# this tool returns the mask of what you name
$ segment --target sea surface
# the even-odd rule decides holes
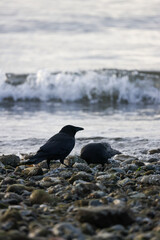
[[[69,124],[84,127],[84,131],[76,133],[76,145],[71,154],[79,154],[81,147],[90,142],[108,142],[115,148],[126,154],[134,155],[145,160],[151,157],[146,152],[151,149],[160,147],[160,27],[160,0],[149,1],[141,0],[132,0],[128,1],[120,0],[87,0],[83,2],[79,0],[54,1],[44,0],[35,1],[27,0],[22,1],[18,0],[0,0],[0,154],[17,154],[35,152],[49,138],[56,133],[65,125]]]

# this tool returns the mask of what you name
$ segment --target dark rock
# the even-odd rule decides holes
[[[14,192],[18,194],[22,194],[24,190],[31,191],[34,189],[32,187],[28,187],[21,184],[14,184],[12,185],[7,187],[6,193],[7,192]]]
[[[16,183],[16,179],[10,177],[6,177],[6,179],[5,177],[3,181],[2,179],[1,185],[7,185],[10,184],[8,185],[15,184]]]
[[[13,229],[17,229],[18,227],[18,225],[16,221],[12,219],[10,220],[9,220],[3,223],[2,225],[2,229],[6,231]]]
[[[150,158],[148,161],[148,162],[153,163],[158,162],[158,159],[156,158]]]
[[[4,197],[4,198],[8,203],[13,204],[17,204],[23,201],[23,198],[19,195],[13,192],[7,192]]]
[[[8,208],[8,203],[5,202],[0,200],[0,209],[4,209]]]
[[[0,160],[0,174],[5,174],[6,170],[5,171],[5,166]]]
[[[81,226],[83,233],[87,234],[88,235],[94,235],[95,233],[93,226],[88,223],[83,223]]]
[[[49,227],[40,227],[42,228],[37,228],[32,231],[29,236],[32,238],[37,237],[47,237],[48,235],[52,235],[52,233],[50,229],[47,228]]]
[[[93,191],[99,190],[99,188],[96,184],[88,182],[78,182],[78,184],[77,182],[72,190],[72,193],[75,194],[75,193],[79,195],[77,196],[79,196],[83,197],[87,195]]]
[[[92,199],[101,199],[104,195],[105,197],[106,193],[102,191],[93,191],[95,192],[91,192],[88,196],[87,198]]]
[[[30,238],[29,238],[23,233],[17,230],[10,230],[12,231],[8,231],[6,235],[5,233],[6,237],[2,240],[8,240],[7,237],[9,237],[9,240],[30,240]]]
[[[77,219],[81,222],[87,222],[95,226],[95,227],[102,228],[108,227],[116,224],[120,224],[126,226],[132,224],[134,221],[129,210],[124,208],[120,208],[106,207],[86,208],[79,208],[77,214]]]
[[[160,153],[160,148],[156,148],[158,149],[152,149],[148,151],[148,154],[151,154]]]
[[[17,167],[20,163],[20,158],[18,156],[14,155],[2,155],[1,157],[0,155],[0,160],[5,166],[8,165],[12,166],[13,167]]]
[[[0,221],[3,222],[5,222],[11,219],[15,219],[17,221],[22,220],[21,214],[19,213],[20,212],[14,209],[9,209],[0,217]]]
[[[89,205],[90,206],[94,207],[93,206],[95,207],[100,206],[102,205],[102,201],[101,203],[99,199],[92,199],[94,200],[90,200]]]

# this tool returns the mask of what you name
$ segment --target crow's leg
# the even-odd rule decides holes
[[[63,165],[64,165],[68,168],[72,168],[72,166],[66,165],[64,162]]]
[[[50,161],[51,160],[47,159],[47,164],[49,171],[50,169]]]
[[[60,159],[61,164],[65,165],[67,168],[72,168],[72,167],[67,165],[64,163],[64,159]]]

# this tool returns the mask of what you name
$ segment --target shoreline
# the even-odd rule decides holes
[[[146,165],[135,157],[121,154],[117,155],[102,169],[101,165],[92,164],[88,165],[84,160],[76,156],[70,156],[64,162],[73,168],[66,168],[58,162],[52,163],[50,172],[46,167],[45,161],[35,166],[18,166],[21,160],[13,155],[8,156],[4,161],[3,156],[0,157],[0,204],[1,208],[0,213],[0,220],[1,224],[0,231],[0,239],[18,239],[49,240],[56,239],[60,240],[67,239],[91,239],[95,240],[112,239],[121,239],[134,240],[149,239],[158,240],[160,237],[160,194],[160,160],[159,155],[154,155],[155,151],[151,151],[152,156]]]

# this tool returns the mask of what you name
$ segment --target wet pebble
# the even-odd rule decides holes
[[[22,194],[25,190],[30,191],[34,190],[33,189],[32,187],[28,187],[21,184],[15,184],[8,186],[6,190],[6,192],[14,192],[18,194]]]
[[[4,155],[0,156],[0,162],[4,165],[6,166],[7,165],[14,167],[17,167],[20,163],[20,158],[18,156],[14,155]]]
[[[75,168],[79,171],[82,171],[91,173],[93,171],[91,169],[87,164],[83,163],[76,163],[72,166]]]
[[[32,204],[41,204],[47,202],[51,202],[51,198],[49,194],[50,193],[48,193],[41,189],[36,189],[38,190],[35,190],[32,192],[30,196],[30,200]]]
[[[80,229],[76,227],[72,224],[68,222],[62,222],[57,224],[56,224],[52,230],[52,231],[55,236],[63,236],[61,237],[65,236],[66,239],[72,239],[83,240],[85,239],[83,234]]]
[[[156,148],[158,149],[152,149],[148,151],[148,154],[153,154],[160,153],[160,148]]]
[[[128,209],[122,208],[117,208],[109,207],[103,206],[105,207],[101,207],[83,208],[79,208],[77,211],[77,217],[80,222],[87,222],[97,227],[102,228],[108,227],[117,224],[121,224],[125,226],[129,225],[134,222],[133,217]]]
[[[138,180],[138,182],[145,184],[160,185],[160,175],[156,175],[155,173],[155,175],[151,174],[151,175],[140,177],[136,180]]]
[[[72,183],[77,180],[83,180],[89,182],[90,182],[94,180],[93,174],[92,176],[91,174],[81,171],[77,173],[72,175],[73,176],[69,179],[69,183]]]
[[[29,176],[32,176],[43,175],[43,171],[41,167],[37,166],[33,167],[31,167],[25,168],[22,172],[22,174]]]

